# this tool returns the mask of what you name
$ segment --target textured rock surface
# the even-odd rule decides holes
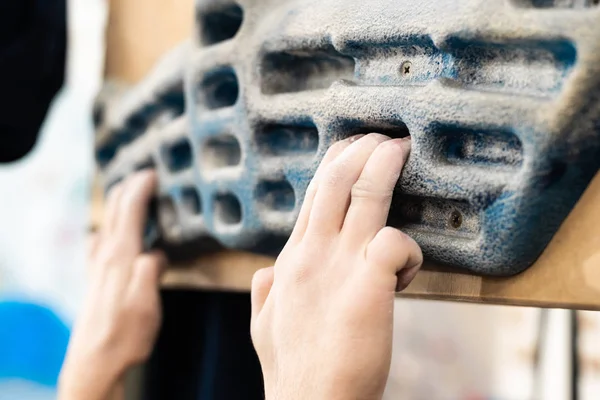
[[[247,0],[236,2],[199,0],[197,4],[197,36],[172,52],[147,80],[99,114],[98,158],[108,185],[143,165],[156,165],[159,172],[158,230],[166,243],[182,243],[211,237],[227,247],[277,253],[293,226],[308,183],[326,149],[336,140],[356,133],[380,132],[396,137],[412,135],[413,151],[398,186],[389,223],[401,227],[421,244],[427,258],[485,274],[506,275],[521,271],[536,259],[600,166],[600,8],[595,0],[476,0],[415,2],[403,0]]]

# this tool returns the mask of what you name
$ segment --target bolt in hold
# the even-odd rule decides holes
[[[462,225],[463,219],[462,215],[459,211],[455,210],[451,212],[450,219],[450,225],[455,229],[459,229]]]
[[[409,61],[405,61],[401,64],[400,69],[400,74],[406,76],[410,74],[412,70],[412,63]]]

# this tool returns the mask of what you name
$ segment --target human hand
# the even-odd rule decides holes
[[[59,400],[81,399],[90,400],[107,398],[113,395],[125,371],[130,367],[147,359],[151,352],[161,323],[161,312],[158,285],[166,261],[161,252],[143,253],[143,233],[149,201],[156,188],[156,174],[152,171],[143,171],[133,175],[112,189],[108,197],[101,229],[90,249],[89,260],[91,267],[90,288],[80,316],[73,330],[66,359],[61,373],[59,389]]]
[[[266,399],[288,400],[297,399],[380,399],[383,393],[390,368],[393,330],[393,312],[395,292],[407,286],[422,264],[422,252],[415,241],[397,229],[385,227],[393,191],[410,150],[410,139],[392,139],[378,133],[344,140],[335,144],[329,149],[308,189],[297,223],[289,240],[273,267],[261,270],[255,274],[252,285],[252,338],[264,372]]]

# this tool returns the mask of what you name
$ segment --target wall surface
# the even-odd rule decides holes
[[[145,75],[165,52],[190,35],[193,26],[194,14],[190,12],[193,8],[193,0],[110,0],[106,41],[107,41],[106,72],[107,77],[120,80],[127,83],[136,83]]]

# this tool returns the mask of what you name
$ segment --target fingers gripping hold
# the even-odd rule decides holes
[[[307,230],[317,237],[339,233],[345,217],[350,199],[350,192],[362,172],[366,162],[380,143],[387,141],[389,137],[379,134],[369,134],[353,142],[333,161],[327,166],[320,177],[319,187],[314,199]]]
[[[117,226],[117,222],[119,217],[119,205],[124,191],[124,187],[125,183],[121,182],[112,188],[109,192],[107,198],[101,229],[103,234],[112,234],[115,230]]]
[[[123,195],[119,207],[118,229],[125,237],[129,236],[142,237],[144,226],[147,216],[148,206],[157,184],[157,178],[154,171],[147,170],[138,173],[127,179],[126,185],[127,185],[126,191]]]
[[[303,237],[307,227],[317,190],[319,186],[319,182],[323,172],[331,162],[337,158],[351,143],[359,139],[362,135],[357,135],[337,142],[330,147],[324,157],[308,187],[305,196],[301,210],[297,221],[289,241],[289,243],[295,243]]]
[[[350,246],[363,245],[369,242],[386,223],[393,193],[403,167],[410,151],[410,139],[393,139],[382,143],[377,147],[368,160],[360,176],[352,188],[350,205],[344,221],[342,232]]]

